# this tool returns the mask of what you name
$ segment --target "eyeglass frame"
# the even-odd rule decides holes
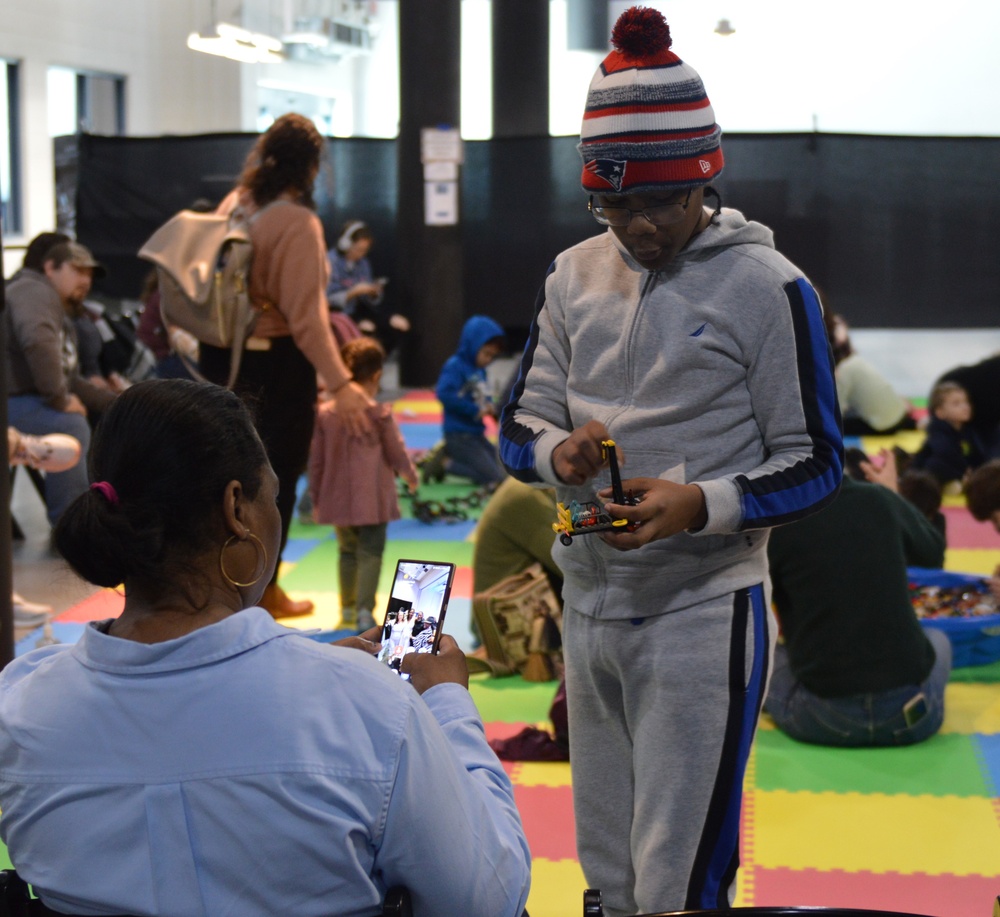
[[[638,209],[633,209],[617,205],[606,206],[598,204],[595,209],[593,193],[589,196],[588,205],[588,211],[600,225],[613,226],[620,228],[629,226],[636,215],[641,215],[650,225],[658,227],[675,225],[683,221],[692,195],[695,189],[692,185],[688,190],[687,196],[683,202],[677,201],[658,204],[653,207]],[[668,222],[656,222],[648,215],[649,211],[660,207],[681,207],[680,216]],[[629,215],[628,219],[625,223],[614,224],[601,218],[596,209],[605,210],[609,209],[627,211]]]

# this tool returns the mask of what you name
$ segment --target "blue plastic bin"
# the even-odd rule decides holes
[[[953,668],[983,665],[1000,660],[1000,613],[987,616],[962,617],[922,618],[919,623],[926,628],[935,628],[946,633],[953,647]],[[923,586],[934,585],[944,587],[952,587],[975,583],[982,583],[986,578],[980,575],[922,568],[907,568],[910,582]]]

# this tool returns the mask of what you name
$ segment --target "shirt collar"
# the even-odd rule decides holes
[[[300,636],[309,632],[285,627],[277,623],[265,609],[252,607],[178,638],[153,644],[146,644],[105,634],[108,621],[91,622],[73,650],[83,664],[94,669],[121,674],[144,674],[175,671],[212,664],[253,649],[271,640],[289,636]]]

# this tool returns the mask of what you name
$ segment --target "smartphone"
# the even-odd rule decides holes
[[[454,563],[423,560],[399,560],[396,566],[382,630],[381,644],[377,659],[399,674],[406,681],[410,677],[401,670],[403,658],[411,652],[437,653],[456,568]]]

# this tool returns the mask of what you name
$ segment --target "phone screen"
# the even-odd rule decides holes
[[[412,652],[437,653],[438,647],[455,571],[455,564],[434,561],[400,560],[396,566],[391,592],[382,629],[381,646],[377,659],[398,673],[405,681],[410,677],[401,671],[403,657]]]

